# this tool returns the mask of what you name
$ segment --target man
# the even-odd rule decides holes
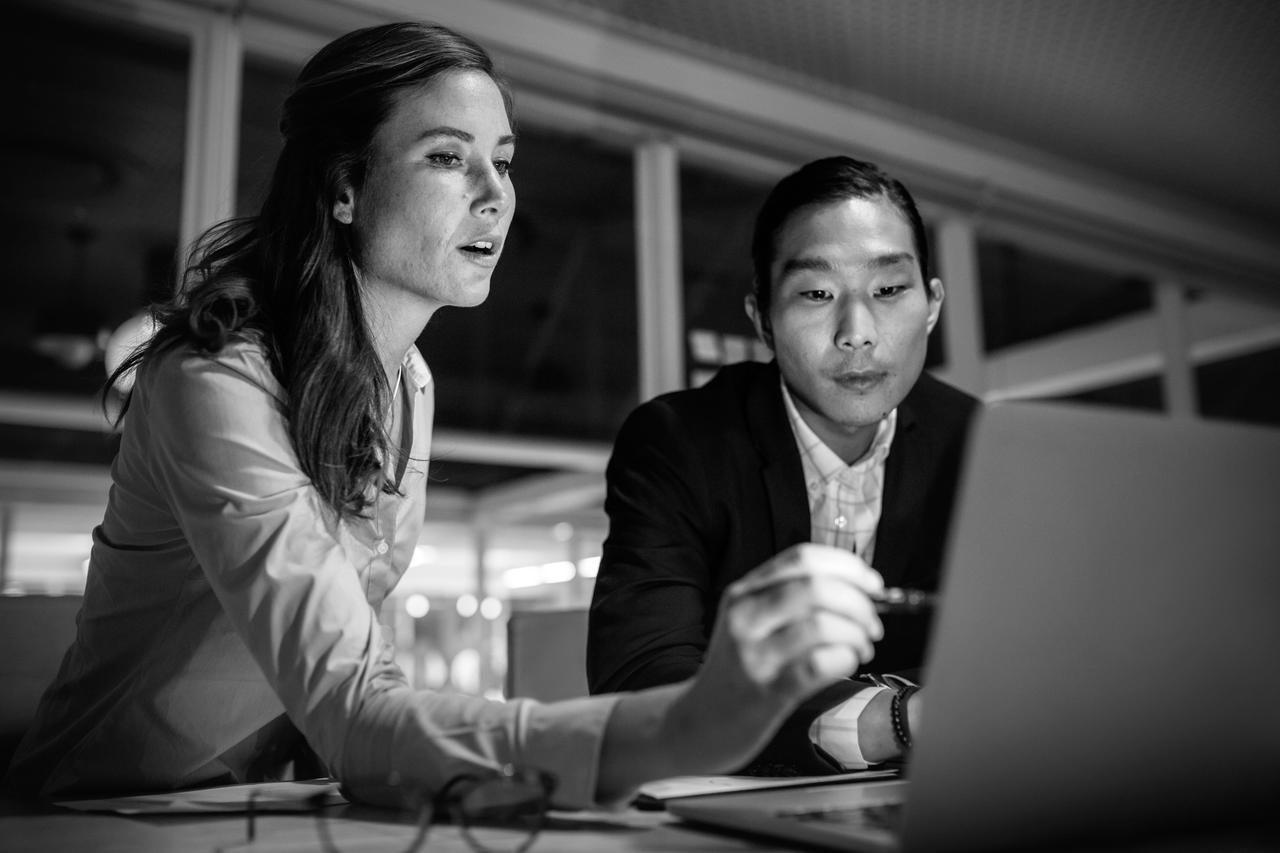
[[[590,615],[587,675],[593,692],[636,689],[685,679],[699,669],[722,592],[741,575],[798,543],[815,542],[851,551],[882,574],[886,585],[936,590],[966,430],[978,401],[922,373],[928,336],[936,324],[944,296],[942,281],[930,277],[925,227],[907,189],[873,165],[841,156],[812,162],[779,182],[757,216],[752,248],[755,282],[745,307],[758,333],[775,355],[773,363],[729,365],[703,388],[663,395],[637,408],[622,427],[607,471],[610,524]],[[860,672],[871,680],[846,680],[816,695],[791,718],[753,765],[756,772],[783,774],[852,769],[900,756],[910,746],[910,723],[919,723],[922,698],[906,680],[888,680],[893,689],[875,685],[876,673],[905,673],[921,666],[927,639],[928,616],[887,615],[875,659]]]

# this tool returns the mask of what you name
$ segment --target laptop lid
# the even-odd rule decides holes
[[[929,660],[922,730],[912,761],[904,838],[907,849],[982,849],[1135,834],[1266,817],[1280,789],[1280,476],[1280,430],[1104,409],[1042,404],[1005,404],[983,412],[971,440]]]
[[[1016,403],[989,407],[974,425],[948,551],[942,607],[933,630],[921,727],[911,765],[902,846],[909,850],[972,850],[1115,838],[1266,817],[1280,784],[1280,618],[1280,431],[1065,405]],[[894,838],[844,819],[828,823],[794,816],[805,807],[841,811],[873,796],[885,802],[905,793],[887,785],[874,792],[850,785],[704,798],[668,804],[674,813],[706,822],[847,850],[895,847]]]

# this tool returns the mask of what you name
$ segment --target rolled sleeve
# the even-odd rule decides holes
[[[619,698],[616,694],[563,701],[552,704],[541,704],[528,699],[522,702],[522,736],[520,764],[550,772],[558,780],[552,801],[559,808],[581,808],[616,805],[612,803],[601,803],[596,800],[598,770],[605,728]]]
[[[870,764],[862,754],[858,736],[858,724],[861,713],[872,700],[887,688],[871,686],[859,691],[843,702],[815,718],[810,728],[810,740],[845,770],[866,769]]]
[[[338,522],[297,464],[278,395],[253,361],[233,350],[220,358],[166,358],[157,367],[159,374],[141,404],[151,436],[151,464],[155,479],[222,609],[294,720],[328,764],[339,764],[348,727],[368,693],[406,684],[383,650],[385,643],[351,560],[340,541]]]

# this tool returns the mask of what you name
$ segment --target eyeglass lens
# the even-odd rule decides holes
[[[485,853],[519,853],[530,847],[544,823],[550,795],[550,786],[544,777],[519,773],[478,781],[468,787],[451,803],[451,811],[465,838],[478,851]]]

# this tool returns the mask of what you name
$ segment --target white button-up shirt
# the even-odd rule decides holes
[[[869,449],[852,464],[848,464],[818,437],[800,415],[789,392],[784,385],[783,396],[789,419],[800,452],[810,507],[812,541],[854,551],[870,565],[873,561],[875,534],[881,512],[885,464],[896,431],[897,409],[892,410],[879,424]]]
[[[237,342],[208,357],[181,347],[141,366],[112,476],[109,504],[94,541],[78,634],[11,767],[10,781],[34,794],[107,793],[176,788],[244,778],[285,713],[332,772],[361,800],[391,803],[415,787],[438,791],[454,775],[512,764],[546,769],[560,778],[555,802],[574,807],[592,803],[600,744],[614,700],[604,696],[547,706],[525,700],[499,704],[470,696],[414,690],[408,684],[375,615],[378,607],[410,564],[423,521],[434,404],[432,377],[415,348],[404,357],[400,404],[411,425],[412,443],[398,484],[400,495],[380,494],[366,518],[339,520],[302,471],[289,438],[283,393],[258,345]]]
[[[817,436],[800,415],[784,382],[782,392],[788,418],[800,452],[810,507],[812,541],[854,551],[869,565],[873,565],[875,533],[881,514],[885,466],[896,430],[897,410],[892,410],[879,424],[871,445],[863,456],[850,465],[846,463]],[[810,739],[846,769],[860,769],[868,766],[858,743],[858,719],[864,708],[883,688],[868,687],[816,718],[810,727]]]

